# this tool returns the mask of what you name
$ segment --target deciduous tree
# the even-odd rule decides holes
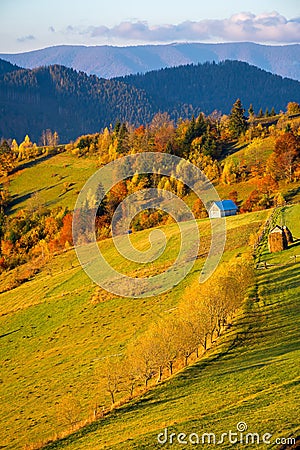
[[[5,140],[0,143],[0,174],[6,176],[12,171],[15,166],[15,155],[13,151],[6,141]]]
[[[290,182],[292,179],[293,171],[295,167],[296,163],[297,157],[299,157],[300,151],[299,138],[295,137],[293,133],[289,132],[285,133],[278,138],[275,144],[274,154],[275,156],[275,164],[274,169],[276,174],[279,179],[284,179]]]

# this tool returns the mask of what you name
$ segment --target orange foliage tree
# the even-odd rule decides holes
[[[64,216],[63,221],[63,225],[61,229],[60,236],[60,245],[64,247],[68,246],[73,245],[72,228],[72,220],[73,218],[71,213],[68,213]]]
[[[283,179],[287,181],[292,181],[292,176],[296,165],[296,161],[300,154],[300,149],[299,138],[295,136],[292,132],[287,132],[280,136],[277,140],[275,144],[274,155],[274,161],[273,169],[278,179]]]

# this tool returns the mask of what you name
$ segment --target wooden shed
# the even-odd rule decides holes
[[[276,225],[270,232],[268,238],[268,244],[269,250],[271,253],[278,252],[284,250],[288,247],[288,244],[286,236],[283,228],[278,225]]]
[[[283,229],[287,242],[287,244],[289,244],[293,243],[293,237],[291,232],[289,228],[285,225],[284,224]]]

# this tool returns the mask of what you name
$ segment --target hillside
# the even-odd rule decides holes
[[[275,438],[299,435],[298,413],[299,395],[299,368],[295,363],[299,357],[299,310],[297,300],[299,293],[299,263],[291,263],[291,256],[299,253],[299,241],[281,255],[269,256],[263,248],[262,260],[274,265],[266,271],[257,271],[257,292],[244,307],[231,329],[227,331],[205,358],[181,372],[172,379],[118,410],[106,419],[97,421],[64,441],[49,446],[48,448],[90,449],[113,448],[124,449],[157,448],[157,435],[168,426],[170,432],[213,432],[217,434],[236,428],[238,422],[245,421],[252,432],[271,433]],[[186,280],[169,294],[147,300],[115,298],[103,292],[101,302],[92,303],[94,288],[79,266],[74,252],[71,250],[50,260],[40,274],[18,288],[0,295],[1,315],[1,358],[3,362],[0,387],[2,400],[1,419],[6,425],[1,431],[1,441],[5,448],[17,450],[29,444],[52,437],[63,430],[67,413],[63,408],[68,399],[72,402],[70,408],[78,408],[82,419],[90,415],[96,402],[100,405],[106,405],[108,401],[99,373],[107,355],[122,352],[126,344],[160,315],[164,317],[175,305],[186,287],[197,277],[203,260],[198,260],[193,270]],[[244,251],[250,234],[260,226],[268,215],[266,211],[228,218],[228,239],[225,259]],[[300,234],[299,223],[299,205],[289,208],[285,213],[286,222],[297,238]],[[144,246],[148,240],[148,230],[133,236],[135,245]],[[175,226],[162,227],[169,238],[178,237]],[[111,241],[102,242],[102,249],[107,256],[111,255]],[[207,220],[201,220],[199,224],[202,236],[206,236]],[[7,283],[7,276],[1,276],[0,283],[1,288]],[[173,258],[174,247],[168,249],[167,258]],[[171,448],[180,448],[175,443]],[[159,267],[161,260],[154,266]]]
[[[41,160],[37,160],[33,163],[18,170],[10,176],[10,190],[12,198],[9,209],[9,215],[16,215],[21,209],[28,208],[33,194],[37,193],[42,204],[48,207],[53,208],[61,206],[70,208],[73,211],[79,191],[87,180],[95,171],[97,167],[97,162],[95,158],[83,159],[78,159],[78,157],[63,153]],[[68,189],[64,191],[64,183],[69,183]]]
[[[2,400],[1,421],[6,425],[1,430],[1,442],[8,449],[18,449],[29,443],[48,438],[68,427],[63,416],[63,404],[70,399],[80,403],[80,419],[89,417],[95,405],[109,405],[104,383],[100,376],[106,356],[118,353],[159,316],[164,316],[179,300],[185,287],[193,280],[197,278],[203,259],[198,260],[189,276],[169,293],[147,299],[119,298],[101,291],[99,301],[93,302],[95,287],[85,274],[78,263],[75,252],[71,250],[49,260],[39,274],[29,281],[14,289],[0,294],[1,358],[3,362],[0,387]],[[233,218],[228,222],[228,235],[225,260],[244,250],[251,233],[257,230],[268,214],[263,211]],[[164,270],[165,264],[174,259],[180,241],[177,226],[171,225],[163,228],[168,238],[168,244],[163,256],[153,263],[152,270]],[[117,267],[125,269],[128,274],[136,270],[136,264],[124,265],[118,254],[113,251],[111,239],[102,242],[101,247],[106,257],[113,258]],[[147,247],[149,231],[143,231],[133,235],[133,243],[140,248]],[[19,269],[0,276],[0,288],[5,289]],[[207,220],[203,220],[199,223],[203,246],[208,238]]]
[[[33,140],[38,142],[43,131],[49,128],[58,132],[61,142],[65,143],[81,134],[94,133],[120,120],[136,125],[149,123],[155,114],[160,111],[167,111],[173,119],[191,117],[192,113],[197,116],[200,112],[211,113],[215,108],[227,114],[235,100],[240,97],[246,109],[251,102],[256,111],[261,107],[270,109],[274,106],[276,110],[285,109],[288,101],[300,102],[300,82],[281,78],[244,63],[227,61],[219,64],[192,65],[151,72],[144,75],[131,76],[120,79],[105,80],[57,65],[29,70],[12,70],[10,65],[0,79],[0,137],[15,138],[19,141],[28,133]]]
[[[297,300],[299,296],[298,270],[299,240],[299,204],[285,207],[277,219],[290,227],[297,241],[286,251],[271,256],[263,245],[255,261],[259,267],[269,267],[255,272],[256,278],[247,298],[228,328],[206,353],[203,360],[191,355],[188,368],[183,369],[182,355],[178,351],[174,365],[174,377],[166,381],[169,372],[166,365],[163,370],[163,384],[157,385],[157,376],[151,375],[149,383],[152,389],[144,393],[144,378],[135,378],[135,398],[100,421],[101,411],[109,412],[111,400],[104,374],[114,357],[124,356],[129,347],[140,348],[138,339],[160,320],[165,324],[194,291],[209,246],[210,228],[208,219],[198,219],[198,224],[201,238],[199,254],[191,271],[183,281],[169,292],[145,299],[137,299],[117,297],[97,287],[86,275],[69,243],[61,241],[64,219],[70,217],[64,208],[72,211],[79,192],[86,180],[94,173],[113,141],[116,145],[120,131],[113,130],[89,141],[87,136],[78,138],[75,143],[52,153],[45,147],[37,157],[17,159],[15,169],[1,181],[9,189],[10,195],[1,249],[0,298],[0,360],[2,365],[0,387],[2,401],[0,442],[9,450],[33,450],[36,443],[70,434],[80,420],[81,430],[62,441],[55,442],[47,448],[91,449],[100,448],[155,448],[157,435],[167,427],[174,432],[212,431],[218,434],[234,428],[238,422],[245,421],[251,431],[263,433],[269,432],[278,437],[300,436],[297,419],[299,398],[299,369],[293,362],[298,359],[299,311]],[[260,177],[255,176],[254,166],[265,166],[276,145],[276,131],[281,138],[283,132],[275,129],[272,134],[256,137],[251,142],[231,141],[220,164],[224,167],[232,160],[243,169],[244,176],[235,178],[225,185],[219,177],[215,185],[222,199],[235,195],[239,206],[243,205],[253,190],[259,187]],[[223,278],[231,262],[238,262],[240,270],[254,240],[272,209],[255,210],[261,204],[254,204],[253,211],[227,218],[227,241],[220,268]],[[180,233],[175,223],[156,224],[167,235],[166,249],[158,259],[145,265],[121,257],[110,238],[100,241],[100,248],[116,269],[135,277],[154,275],[165,271],[175,261],[180,245]],[[271,198],[282,192],[288,201],[296,202],[300,195],[299,178],[293,180],[279,179]],[[130,238],[137,250],[149,249],[149,230],[139,231],[134,228]],[[188,192],[182,197],[191,208],[195,205],[194,194]],[[121,389],[115,393],[116,403],[123,401],[128,392]],[[130,131],[138,139],[144,136],[145,128]],[[197,299],[208,301],[210,293],[197,295]],[[297,130],[298,118],[289,121],[291,128]],[[27,247],[27,258],[19,261],[15,256],[24,256]],[[83,141],[82,154],[75,147]],[[136,185],[128,183],[128,193]],[[149,134],[150,143],[156,140]]]
[[[139,74],[118,78],[119,80],[144,91],[154,100],[155,104],[163,110],[167,110],[174,116],[181,117],[185,109],[189,108],[196,114],[203,112],[208,114],[216,109],[228,114],[232,105],[236,98],[240,98],[247,111],[251,102],[256,112],[261,107],[270,109],[274,106],[276,111],[283,110],[286,104],[293,99],[298,102],[300,101],[300,82],[283,78],[269,73],[248,64],[236,61],[226,61],[218,64],[210,63],[199,65],[189,65],[180,67],[149,72],[143,75]]]
[[[40,66],[57,64],[62,65],[91,74],[95,74],[100,77],[109,78],[150,71],[174,66],[203,63],[209,61],[238,60],[247,62],[267,71],[286,77],[300,80],[300,68],[299,64],[300,54],[300,44],[278,46],[262,45],[246,42],[239,43],[222,43],[216,44],[194,43],[177,43],[166,45],[145,45],[121,47],[107,46],[94,46],[90,47],[80,46],[62,45],[24,53],[14,54],[0,54],[0,58],[27,68],[34,68]]]
[[[60,66],[51,66],[31,70],[21,69],[7,72],[0,77],[0,136],[8,138],[13,137],[21,141],[28,132],[38,142],[43,130],[48,128],[58,131],[61,141],[66,142],[86,132],[95,132],[115,122],[118,118],[131,123],[148,122],[152,115],[152,107],[146,95],[140,90],[117,81],[100,79],[95,76],[89,76],[82,72]]]
[[[191,433],[196,433],[201,441],[201,436],[205,433],[214,433],[218,440],[223,432],[236,432],[238,423],[246,424],[247,432],[260,434],[260,440],[265,433],[270,433],[268,448],[281,449],[280,443],[287,444],[289,438],[300,436],[298,416],[300,370],[295,362],[299,360],[299,331],[300,319],[298,303],[299,293],[299,263],[292,262],[291,257],[299,252],[299,239],[288,251],[275,255],[270,255],[264,245],[261,250],[260,261],[269,263],[269,269],[257,271],[256,288],[231,329],[223,336],[218,344],[204,359],[180,373],[171,380],[151,391],[138,400],[115,411],[106,419],[96,422],[63,440],[45,448],[49,449],[90,449],[99,448],[122,449],[161,448],[157,441],[158,434],[162,432],[161,439],[165,438],[167,428],[167,439],[170,444],[171,433],[175,433],[172,445],[165,444],[165,448],[182,448],[177,439],[178,434],[182,432],[186,434],[186,441]],[[300,209],[298,205],[285,210],[285,221],[296,237],[300,236],[300,230],[298,220]],[[217,445],[221,448],[236,448],[236,444],[229,443],[228,439]],[[244,441],[240,448],[246,448],[244,433]],[[187,448],[195,447],[188,444]]]
[[[8,62],[4,60],[0,59],[0,76],[8,73],[13,72],[17,70],[21,70],[21,67],[19,67]]]

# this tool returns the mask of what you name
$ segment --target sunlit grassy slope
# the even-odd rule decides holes
[[[89,177],[97,170],[96,159],[90,158],[79,158],[70,154],[62,153],[57,155],[30,161],[21,165],[17,171],[10,176],[10,182],[9,189],[12,195],[12,205],[10,209],[10,213],[14,213],[21,209],[29,206],[30,199],[33,194],[38,194],[40,201],[50,207],[61,206],[65,206],[72,210],[74,207],[78,193]],[[69,183],[66,193],[64,187],[64,183]]]
[[[236,425],[242,421],[247,424],[249,432],[258,433],[262,436],[266,433],[273,434],[269,445],[259,445],[231,444],[227,441],[223,444],[219,444],[217,448],[278,448],[275,439],[300,436],[299,415],[300,392],[299,388],[300,376],[300,310],[299,306],[300,290],[300,256],[295,264],[291,256],[300,254],[300,241],[298,240],[286,251],[273,255],[269,255],[265,246],[261,255],[271,266],[267,269],[257,271],[257,280],[253,295],[246,303],[243,310],[232,328],[223,335],[218,344],[204,359],[178,374],[171,380],[149,392],[141,398],[115,411],[107,418],[92,424],[64,440],[51,445],[46,448],[87,449],[115,449],[192,448],[196,447],[173,443],[163,446],[157,443],[157,435],[167,427],[169,435],[173,432],[196,433],[200,436],[205,432],[214,433],[219,437],[223,432],[236,431]],[[286,209],[285,220],[296,237],[300,237],[300,204]],[[200,445],[199,448],[216,448],[212,445]],[[241,217],[242,220],[251,220],[251,215]]]
[[[151,322],[177,304],[186,286],[199,274],[204,259],[197,260],[189,276],[169,293],[148,299],[128,299],[116,297],[102,290],[98,303],[91,301],[96,288],[80,267],[74,251],[70,250],[54,258],[30,281],[10,291],[0,294],[0,373],[1,421],[0,444],[8,449],[20,449],[26,444],[49,438],[65,428],[59,414],[61,402],[70,397],[80,401],[81,419],[91,415],[95,403],[107,405],[109,401],[98,375],[108,355],[121,353],[129,342],[146,329]],[[74,436],[65,444],[70,448],[155,448],[155,434],[173,423],[173,428],[189,432],[198,428],[206,430],[213,425],[218,433],[234,426],[238,420],[244,420],[253,428],[269,431],[268,424],[283,435],[296,432],[296,406],[299,401],[297,386],[297,344],[299,324],[299,312],[296,300],[299,296],[299,257],[294,265],[291,256],[300,254],[300,249],[297,243],[286,252],[271,256],[264,252],[262,257],[270,264],[283,264],[258,273],[258,301],[248,305],[249,318],[245,317],[223,337],[221,343],[208,358],[147,395],[142,400],[115,413],[104,422],[96,423],[82,432],[84,437]],[[77,193],[96,168],[96,160],[82,159],[63,153],[37,163],[33,162],[11,176],[10,187],[13,197],[12,214],[29,205],[31,195],[38,191],[41,201],[50,207],[62,205],[72,209],[77,197]],[[270,212],[264,211],[229,218],[227,222],[228,231],[225,260],[245,250],[250,234],[257,230]],[[175,259],[179,238],[176,224],[163,227],[169,239],[168,251],[147,270],[152,274],[162,272]],[[118,257],[109,240],[101,242],[103,252],[110,258],[116,267],[132,274],[146,275],[135,265],[128,266]],[[240,199],[245,199],[254,187],[247,182],[235,185],[217,187],[222,198],[227,198],[229,191],[237,189]],[[298,205],[287,210],[284,218],[296,236],[300,238]],[[148,248],[148,231],[133,234],[131,238],[138,248]],[[199,224],[203,248],[207,250],[209,231],[208,220],[200,220]],[[13,271],[0,277],[0,290],[4,291],[18,273]],[[294,189],[296,199],[300,195],[298,184],[284,189]],[[71,184],[64,193],[64,182]]]
[[[65,152],[57,155],[30,161],[21,165],[17,171],[9,177],[10,182],[9,189],[12,195],[12,200],[10,210],[10,214],[14,214],[22,208],[29,208],[32,195],[38,194],[38,200],[42,203],[51,208],[58,206],[64,206],[73,209],[79,192],[87,180],[97,169],[97,157],[79,158],[74,155]],[[230,151],[228,158],[233,158],[243,164],[254,165],[256,161],[260,161],[264,164],[274,147],[274,141],[271,137],[257,142],[255,141],[248,145],[244,145],[234,146]],[[245,180],[238,183],[229,185],[219,184],[216,187],[221,199],[226,199],[232,191],[237,191],[238,195],[238,202],[240,206],[256,187],[256,179]],[[285,183],[280,183],[280,190],[287,196],[288,200],[300,200],[300,182],[287,184]],[[184,199],[191,208],[196,197],[192,192]],[[67,190],[65,188],[65,183],[68,183]]]
[[[26,444],[49,438],[66,427],[59,418],[60,403],[71,396],[80,402],[82,419],[91,415],[96,402],[101,405],[110,405],[98,374],[108,355],[120,353],[129,342],[146,329],[149,324],[177,304],[186,286],[200,274],[203,258],[197,260],[192,270],[185,280],[168,293],[145,299],[135,299],[115,297],[102,291],[98,303],[90,301],[96,288],[80,267],[74,251],[70,250],[53,258],[31,281],[0,295],[0,315],[1,401],[0,420],[2,424],[0,442],[8,449],[19,449]],[[227,259],[245,250],[251,233],[257,230],[270,212],[263,211],[229,218],[227,222],[227,243],[224,258]],[[167,245],[166,254],[153,264],[153,272],[164,271],[166,262],[174,260],[180,242],[177,225],[162,226],[171,245]],[[112,248],[112,242],[108,240],[101,243],[102,252],[121,270],[122,262]],[[148,246],[148,230],[131,235],[133,242],[140,248]],[[203,246],[207,248],[209,236],[209,220],[198,221]],[[8,277],[14,276],[13,272],[0,278],[0,288],[5,288]],[[173,413],[171,409],[165,419],[177,416],[176,406]],[[146,421],[139,431],[153,429]],[[98,441],[97,435],[93,444],[86,444],[97,449]],[[158,430],[161,424],[157,418],[152,419]],[[189,395],[185,387],[179,395]],[[121,426],[118,418],[115,427]],[[120,428],[116,433],[122,437]],[[134,264],[131,271],[137,271]],[[126,272],[130,272],[130,267],[126,267]],[[171,383],[177,384],[181,378]],[[98,443],[106,441],[106,437]],[[135,433],[133,428],[129,433]]]
[[[240,143],[228,147],[226,154],[227,154],[222,163],[226,165],[226,161],[231,160],[238,166],[247,167],[248,172],[252,166],[259,166],[264,170],[268,158],[271,154],[275,147],[275,138],[271,136],[261,139],[254,139],[250,144]],[[245,181],[241,180],[237,183],[234,183],[229,185],[219,184],[217,188],[219,194],[222,199],[228,198],[229,194],[233,191],[236,191],[238,195],[238,202],[239,206],[247,199],[252,191],[257,188],[257,178],[251,177]],[[287,201],[300,201],[300,182],[287,183],[286,181],[280,181],[278,188],[285,197]]]

